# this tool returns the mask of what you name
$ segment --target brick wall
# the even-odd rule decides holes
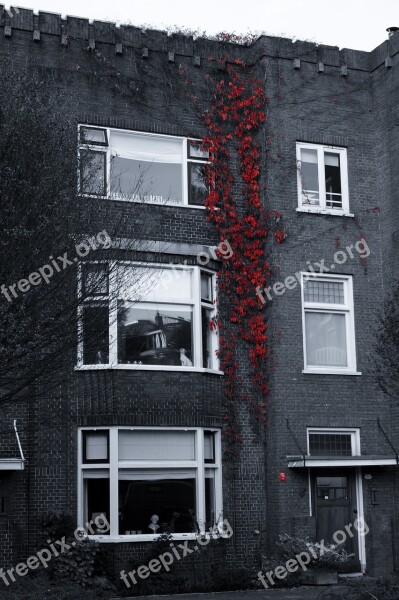
[[[269,98],[267,123],[260,135],[264,156],[265,205],[282,212],[288,237],[284,245],[270,247],[271,263],[277,267],[276,281],[307,268],[307,261],[332,263],[334,252],[356,242],[363,233],[372,252],[364,265],[357,254],[334,272],[353,275],[358,376],[303,375],[303,359],[300,286],[267,305],[272,349],[270,425],[263,431],[257,428],[246,406],[237,406],[243,439],[240,456],[235,465],[224,464],[224,510],[235,532],[226,552],[226,564],[258,564],[261,553],[273,553],[273,542],[280,532],[315,536],[315,524],[309,513],[308,472],[289,471],[287,482],[279,482],[278,473],[287,469],[286,455],[299,453],[287,424],[287,419],[302,448],[306,449],[306,427],[360,427],[362,454],[387,454],[391,451],[375,422],[378,415],[398,447],[397,410],[374,385],[371,348],[380,308],[391,280],[397,272],[395,257],[398,212],[395,207],[397,185],[396,152],[397,55],[390,71],[383,65],[388,50],[393,56],[399,46],[399,36],[369,53],[263,36],[249,47],[125,27],[43,13],[36,15],[24,9],[11,18],[0,8],[0,55],[13,67],[35,72],[63,95],[67,109],[77,122],[170,134],[201,136],[205,129],[185,94],[185,81],[192,81],[200,108],[206,108],[210,95],[204,83],[206,74],[217,75],[222,66],[208,59],[239,58],[252,65],[247,74],[262,78]],[[27,544],[31,549],[39,543],[42,513],[55,509],[76,515],[77,497],[77,427],[86,425],[223,426],[222,376],[209,374],[126,371],[75,372],[73,356],[66,356],[64,371],[53,385],[42,381],[28,398],[21,398],[11,407],[2,409],[6,422],[18,415],[22,428],[22,442],[27,454],[27,470],[8,477],[13,497],[12,518],[0,522],[4,560],[16,560],[7,549],[10,534],[21,559]],[[143,236],[147,239],[184,244],[215,245],[217,238],[203,211],[185,207],[137,207],[130,203],[82,198],[80,226],[83,232],[119,227],[121,237]],[[346,146],[348,154],[350,206],[354,218],[297,213],[296,141]],[[371,493],[364,479],[365,516],[373,525],[383,516],[396,520],[393,494],[398,482],[392,468],[373,470],[382,502],[371,505]],[[115,572],[144,555],[147,544],[115,544],[107,548]],[[387,524],[383,545],[375,536],[366,549],[376,570],[388,548],[389,528]],[[238,349],[246,389],[253,392],[246,366],[244,348]],[[163,257],[164,262],[188,258],[184,254]],[[33,31],[40,31],[40,41],[33,41]],[[143,234],[140,219],[150,223]],[[294,69],[293,59],[300,59],[300,69]]]

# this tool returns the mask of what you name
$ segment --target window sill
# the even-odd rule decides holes
[[[306,369],[302,370],[303,375],[304,374],[308,374],[333,375],[345,375],[358,376],[362,375],[362,372],[346,370],[321,369]]]
[[[106,364],[96,364],[92,365],[81,365],[75,366],[74,371],[101,370],[109,370],[113,369],[118,370],[131,370],[154,371],[184,372],[208,373],[218,375],[225,375],[222,371],[218,370],[194,367],[189,367],[166,365],[148,365],[120,364],[116,365]]]
[[[117,536],[101,535],[87,535],[88,539],[102,543],[124,543],[147,542],[153,542],[158,540],[160,536],[152,534],[140,534],[138,535],[121,535]],[[170,539],[174,541],[195,540],[202,537],[201,534],[193,533],[173,533]],[[219,538],[229,539],[230,536],[226,534],[222,534],[214,537],[214,539],[221,539]],[[209,533],[203,535],[210,541],[211,537]]]
[[[333,210],[325,210],[319,209],[315,207],[315,208],[298,207],[296,210],[297,212],[308,213],[316,214],[329,215],[347,217],[354,217],[354,213],[348,213],[343,211]]]
[[[111,201],[114,202],[123,202],[139,204],[144,205],[159,206],[164,207],[185,208],[194,209],[205,210],[205,206],[201,206],[189,204],[174,202],[165,202],[143,201],[126,198],[108,196],[102,195],[92,194],[88,194],[80,193],[79,196],[83,198],[92,198]]]

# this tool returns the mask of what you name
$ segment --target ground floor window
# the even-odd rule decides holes
[[[111,525],[107,536],[133,540],[153,539],[154,535],[170,531],[177,536],[196,535],[217,524],[222,517],[221,466],[220,431],[197,428],[184,429],[113,427],[109,428],[85,428],[79,431],[79,519],[81,523],[89,522],[102,513]]]

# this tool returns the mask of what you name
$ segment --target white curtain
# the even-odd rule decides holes
[[[331,366],[342,367],[347,366],[346,329],[345,315],[341,314],[329,313],[305,312],[306,348],[307,364],[317,366]]]

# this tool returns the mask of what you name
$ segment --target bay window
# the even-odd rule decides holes
[[[84,195],[93,195],[114,199],[163,204],[184,205],[203,207],[208,193],[206,166],[209,160],[209,153],[203,149],[199,141],[174,136],[153,134],[117,129],[79,126],[80,162],[80,193]]]
[[[217,349],[217,336],[211,325],[216,312],[215,283],[215,274],[200,268],[172,265],[143,266],[136,264],[85,263],[81,269],[80,290],[83,299],[80,305],[78,367],[90,366],[103,367],[183,369],[189,368],[218,370]]]
[[[341,148],[317,144],[297,143],[298,200],[298,210],[313,212],[326,212],[330,214],[349,214],[348,174],[347,169],[347,152],[345,148]]]
[[[305,372],[338,373],[356,373],[355,337],[352,280],[351,276],[331,276],[323,274],[315,275],[308,273],[302,273],[302,306]]]
[[[110,529],[105,536],[105,540],[113,538],[130,541],[154,539],[154,535],[172,531],[176,537],[193,537],[217,524],[222,516],[220,430],[193,428],[183,429],[128,427],[84,428],[79,432],[79,519],[82,524],[94,520],[93,515],[104,514],[110,525]]]

